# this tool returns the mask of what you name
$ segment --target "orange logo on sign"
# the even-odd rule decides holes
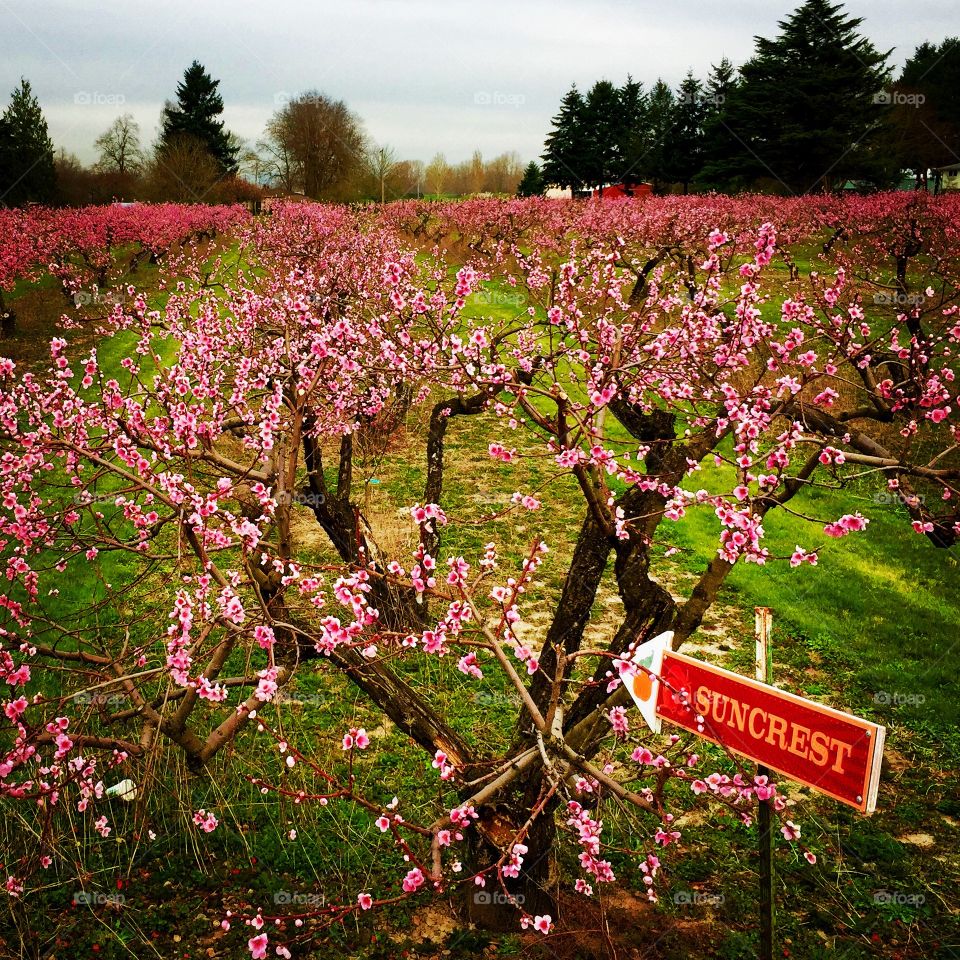
[[[653,685],[650,677],[648,673],[642,669],[638,669],[633,678],[633,693],[635,698],[641,700],[646,701],[650,699],[653,691]]]

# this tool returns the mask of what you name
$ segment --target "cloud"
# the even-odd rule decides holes
[[[305,0],[250,3],[245,0],[100,0],[0,0],[0,98],[16,85],[21,75],[30,79],[47,115],[54,141],[88,161],[94,158],[93,141],[120,111],[130,110],[142,125],[145,141],[152,141],[163,102],[171,97],[186,65],[198,58],[221,83],[228,126],[251,143],[258,138],[280,95],[315,88],[344,101],[362,117],[372,138],[395,146],[403,156],[426,159],[439,150],[456,162],[480,147],[486,156],[514,149],[525,159],[537,156],[561,96],[574,80],[584,89],[601,77],[620,83],[628,73],[650,85],[659,76],[676,86],[689,68],[701,77],[725,54],[738,65],[751,55],[754,35],[775,36],[778,24],[800,1],[736,0],[708,7],[699,0],[674,0],[669,4],[647,0],[530,0],[353,0],[349,3]],[[907,7],[897,0],[856,0],[845,5],[850,14],[865,18],[861,30],[882,49],[897,48],[893,59],[898,65],[925,39],[938,41],[952,32],[953,4],[937,0],[916,0]],[[110,97],[123,99],[122,108],[111,109]],[[89,103],[75,104],[78,94],[89,94]]]

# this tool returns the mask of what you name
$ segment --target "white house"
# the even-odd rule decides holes
[[[941,191],[955,191],[960,190],[960,163],[957,163],[938,168],[935,172],[939,175]]]

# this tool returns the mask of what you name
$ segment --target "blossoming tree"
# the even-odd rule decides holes
[[[474,920],[550,931],[556,915],[556,845],[563,834],[579,849],[579,891],[614,880],[597,804],[608,797],[637,813],[636,853],[648,895],[655,900],[661,850],[682,840],[669,808],[678,790],[723,804],[748,823],[758,799],[784,803],[768,779],[701,769],[693,743],[674,736],[662,750],[628,719],[622,676],[636,643],[669,629],[678,647],[694,634],[735,563],[815,565],[819,542],[864,530],[869,520],[858,512],[809,517],[809,540],[781,557],[769,550],[764,531],[814,483],[831,487],[857,472],[902,492],[916,533],[949,548],[960,534],[956,351],[960,345],[956,237],[943,222],[919,241],[912,268],[924,277],[907,309],[876,301],[890,239],[904,228],[903,206],[830,209],[831,217],[873,221],[877,244],[835,236],[819,273],[801,276],[767,200],[690,200],[660,209],[632,203],[566,206],[541,202],[388,208],[385,214],[290,206],[236,234],[246,266],[180,261],[181,277],[161,310],[136,293],[109,316],[102,335],[124,348],[118,366],[105,369],[96,346],[53,340],[47,371],[21,371],[0,362],[0,528],[6,577],[0,669],[11,693],[4,703],[0,788],[7,801],[32,804],[44,825],[9,867],[8,890],[21,893],[54,861],[56,832],[79,814],[110,830],[102,805],[107,771],[133,771],[159,742],[174,744],[198,771],[239,738],[256,737],[310,776],[310,789],[265,774],[258,786],[305,804],[355,803],[364,809],[398,857],[396,885],[291,919],[249,906],[251,955],[287,955],[307,919],[325,923],[408,896],[462,885],[499,895],[469,901]],[[288,743],[272,718],[280,689],[323,664],[338,670],[427,755],[444,790],[432,820],[408,818],[402,795],[387,803],[359,791],[351,774],[354,758],[377,746],[362,727],[343,730],[343,767],[317,764],[307,744]],[[475,553],[450,548],[458,525],[482,522],[450,510],[448,440],[464,418],[482,426],[488,458],[515,479],[501,494],[511,517],[569,509],[571,490],[579,506],[566,545],[535,536],[515,563],[492,541]],[[398,423],[420,418],[425,486],[400,505],[417,529],[411,555],[390,555],[362,496],[359,449],[385,448]],[[408,664],[448,656],[469,683],[506,685],[520,706],[495,753],[479,748]],[[688,595],[677,599],[662,577],[672,525],[696,510],[715,517],[718,548]],[[54,596],[62,577],[111,557],[124,559],[118,583],[103,581],[88,608],[65,620]],[[569,564],[550,622],[535,632],[524,625],[526,603],[548,551],[561,551]],[[592,608],[611,571],[623,612],[601,645],[584,642]],[[830,237],[820,199],[793,203],[790,243]],[[490,284],[519,293],[515,315],[496,319],[468,306]],[[307,513],[330,544],[321,561],[298,554],[294,527]],[[76,710],[76,691],[121,691],[131,706],[112,710]],[[97,610],[136,610],[132,597],[151,612],[92,626]],[[214,812],[199,810],[194,821],[207,832],[218,826]],[[798,841],[800,828],[784,820],[783,837]]]

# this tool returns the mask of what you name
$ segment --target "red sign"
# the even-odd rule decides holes
[[[657,712],[660,717],[868,814],[875,808],[886,728],[672,651],[665,652],[661,668]]]

